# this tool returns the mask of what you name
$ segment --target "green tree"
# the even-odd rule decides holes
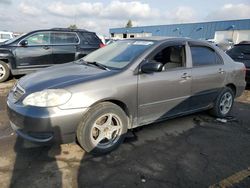
[[[77,29],[77,27],[74,23],[73,25],[71,25],[67,28],[72,29]]]
[[[133,27],[132,21],[130,20],[129,19],[126,25],[126,29],[127,28]]]

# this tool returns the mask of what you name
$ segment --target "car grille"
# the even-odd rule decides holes
[[[20,85],[16,84],[13,88],[12,90],[14,99],[17,101],[24,95],[25,91]]]

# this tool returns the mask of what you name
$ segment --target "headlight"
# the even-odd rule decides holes
[[[29,95],[23,100],[23,104],[26,105],[41,107],[50,107],[62,105],[68,102],[71,97],[71,93],[69,91],[62,89],[49,89],[33,93]]]

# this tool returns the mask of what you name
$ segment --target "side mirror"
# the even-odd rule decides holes
[[[161,72],[162,70],[163,64],[159,62],[152,61],[151,63],[150,61],[146,63],[141,66],[141,72],[146,73]]]
[[[27,46],[28,45],[28,41],[26,40],[24,40],[20,42],[20,45],[23,46]]]

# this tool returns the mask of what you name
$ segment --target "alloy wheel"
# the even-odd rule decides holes
[[[97,119],[96,120],[91,130],[91,140],[95,147],[104,149],[108,148],[112,146],[118,141],[122,131],[122,122],[121,120],[116,114],[112,113],[108,113],[108,114],[103,115]]]
[[[6,72],[6,70],[3,65],[0,64],[0,79],[1,79],[5,76]]]
[[[226,92],[226,94],[225,92],[221,98],[219,107],[221,112],[223,115],[227,114],[230,110],[232,106],[233,102],[233,97],[231,93],[230,92]]]

